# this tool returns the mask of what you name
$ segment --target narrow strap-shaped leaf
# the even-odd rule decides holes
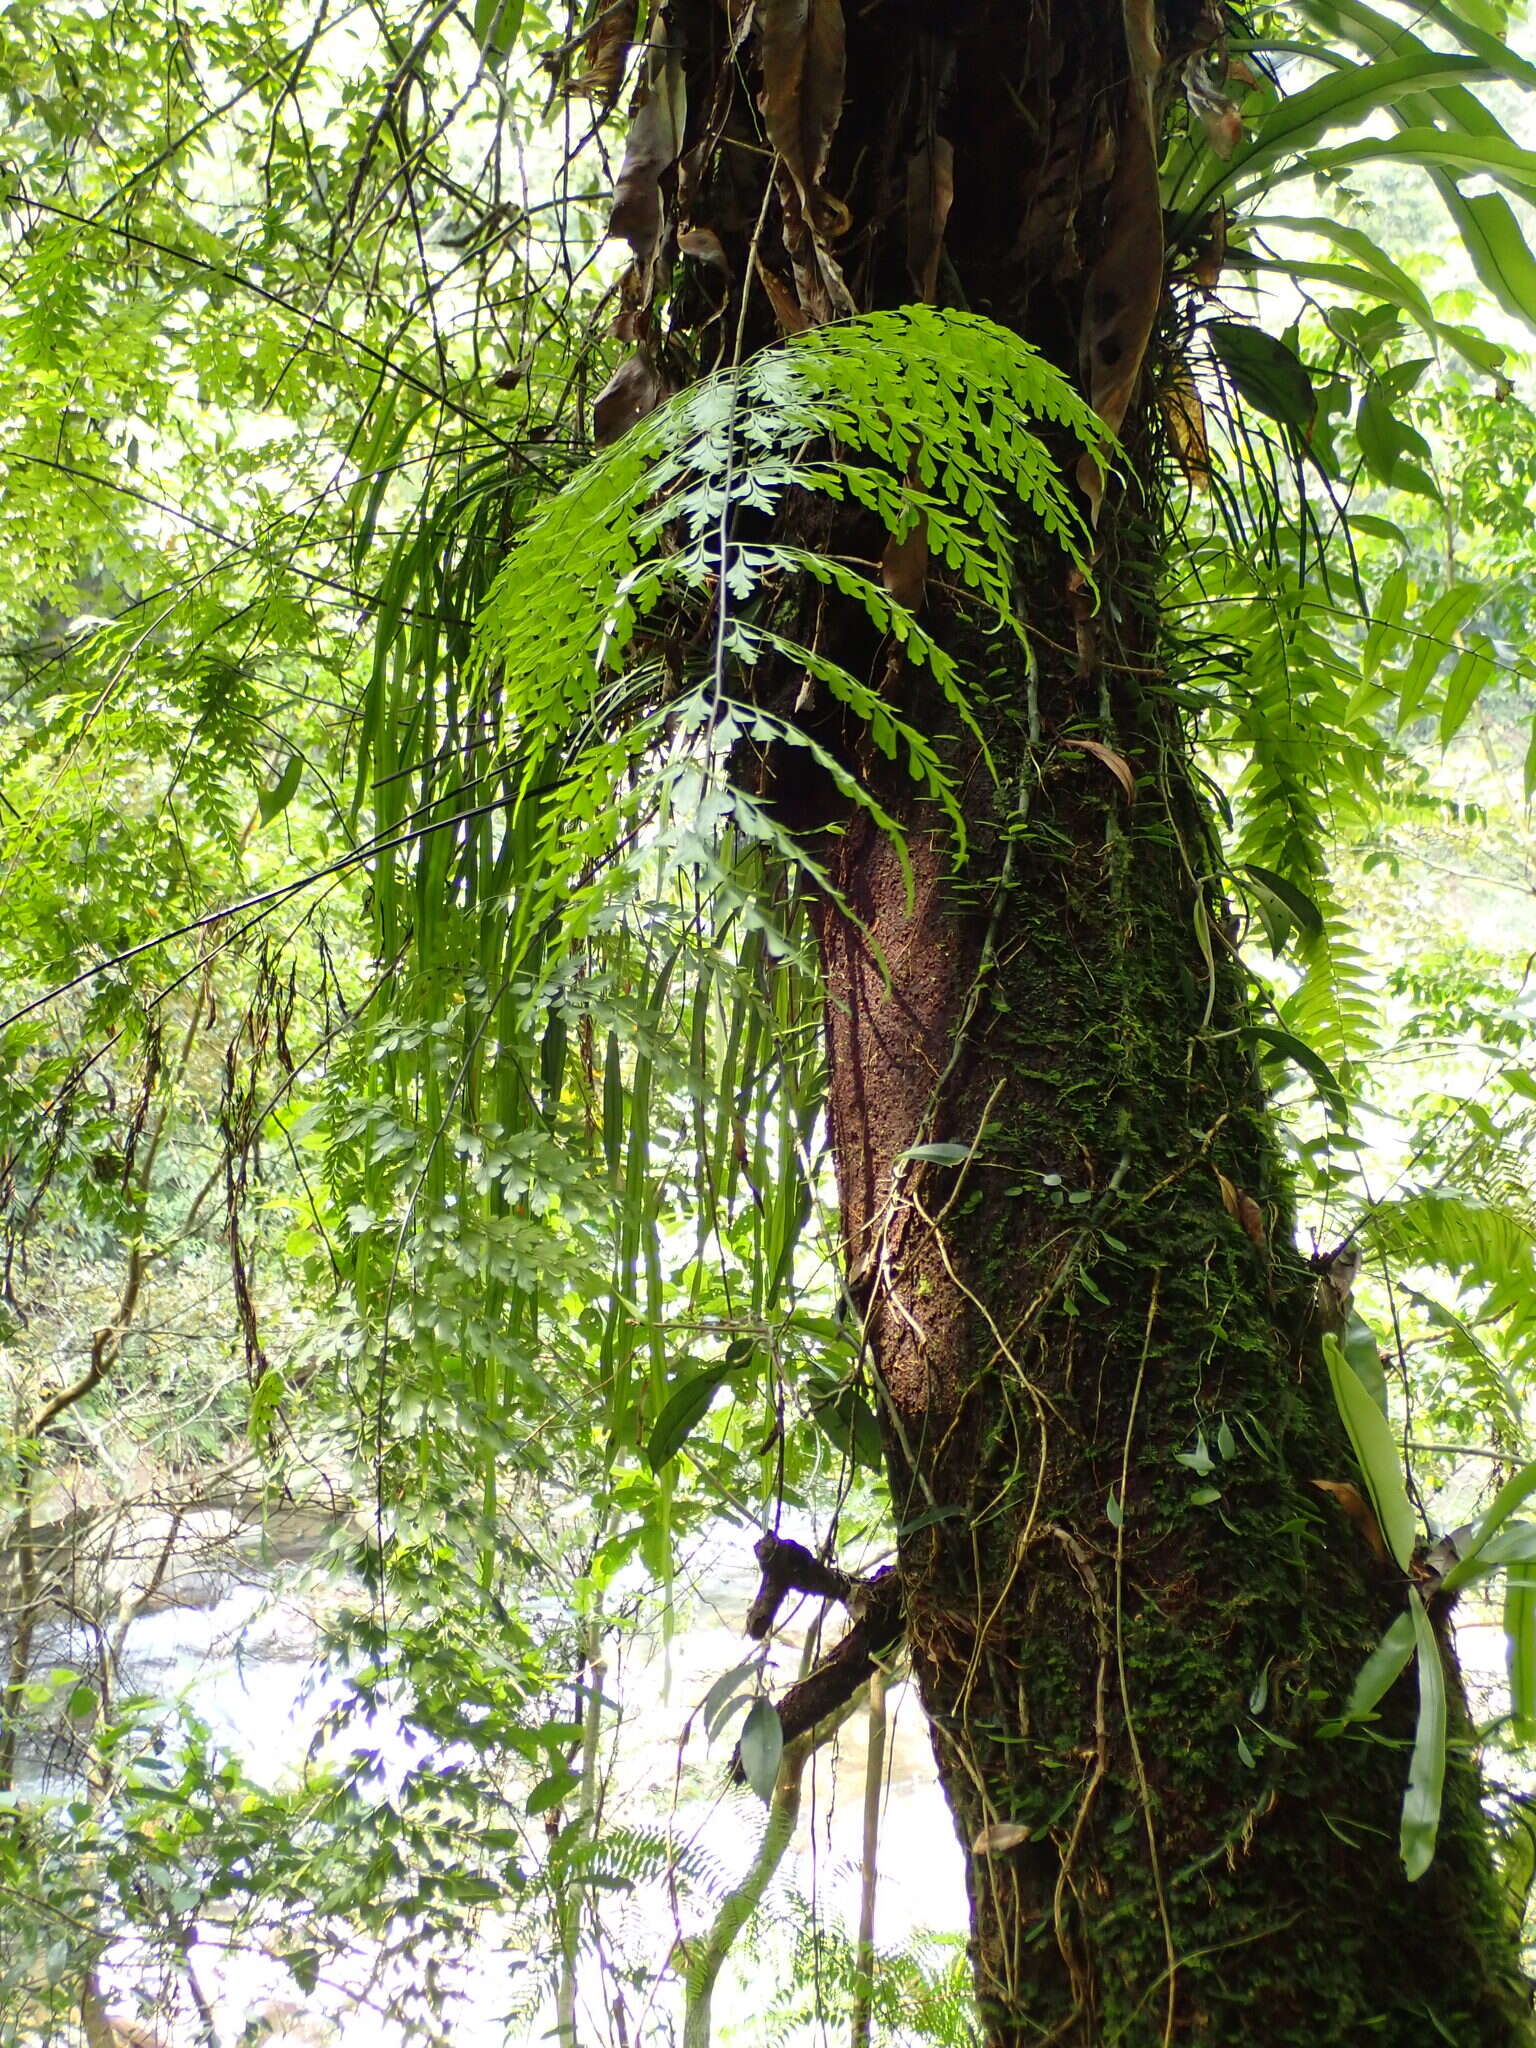
[[[1411,1882],[1421,1877],[1433,1861],[1441,1813],[1447,1737],[1447,1694],[1445,1670],[1437,1637],[1416,1589],[1410,1589],[1410,1612],[1417,1651],[1419,1686],[1419,1709],[1408,1780],[1401,1816],[1400,1847],[1405,1873]]]
[[[1416,1519],[1404,1483],[1401,1452],[1390,1426],[1350,1365],[1337,1338],[1330,1333],[1323,1337],[1323,1347],[1335,1398],[1367,1486],[1380,1528],[1394,1559],[1405,1572],[1409,1569],[1417,1531]]]

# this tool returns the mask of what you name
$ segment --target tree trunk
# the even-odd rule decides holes
[[[1155,133],[1185,60],[1211,40],[1220,10],[1139,0],[878,0],[843,10],[830,0],[672,0],[665,39],[686,85],[687,124],[657,233],[632,202],[629,330],[677,382],[740,334],[754,347],[786,323],[933,296],[1008,324],[1077,376],[1127,440],[1131,484],[1111,487],[1100,516],[1097,612],[1043,549],[1024,565],[1035,673],[965,636],[931,587],[927,620],[967,662],[999,778],[951,748],[972,838],[965,864],[897,766],[860,764],[907,830],[915,903],[888,840],[861,814],[828,845],[852,918],[822,907],[832,1125],[851,1283],[879,1387],[898,1521],[910,1652],[968,1864],[977,1998],[989,2044],[1450,2042],[1480,2048],[1529,2038],[1515,1940],[1492,1871],[1472,1762],[1452,1759],[1438,1860],[1409,1886],[1395,1848],[1407,1750],[1371,1737],[1316,1738],[1405,1593],[1314,1483],[1355,1476],[1311,1326],[1316,1278],[1293,1251],[1290,1205],[1244,1023],[1243,976],[1225,939],[1216,849],[1160,662],[1155,601],[1160,525],[1145,399],[1168,309],[1155,182]],[[717,234],[746,305],[706,321],[677,288],[665,341],[646,322],[669,232]],[[964,1167],[901,1158],[933,1139],[973,1148]],[[1386,1703],[1389,1733],[1412,1729],[1408,1681]],[[1202,1437],[1218,1462],[1208,1475],[1181,1462]],[[907,677],[908,709],[923,723],[922,682]]]

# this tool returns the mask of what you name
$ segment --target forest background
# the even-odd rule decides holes
[[[892,1510],[875,1385],[835,1216],[809,895],[826,880],[805,840],[742,787],[740,748],[802,745],[819,774],[847,773],[789,706],[723,709],[644,635],[649,502],[700,535],[777,502],[810,430],[767,373],[731,401],[764,429],[711,471],[708,417],[654,407],[733,350],[738,268],[707,229],[672,234],[660,296],[690,357],[647,353],[629,266],[683,129],[655,16],[481,6],[3,9],[5,302],[0,321],[4,549],[0,1135],[4,1220],[0,2041],[329,2039],[358,2018],[408,2039],[688,2039],[971,2040],[977,2022],[957,1894],[936,1938],[878,1939],[879,1797],[855,1788],[863,1861],[847,1916],[776,1878],[802,1786],[837,1782],[768,1712],[823,1626],[722,1659],[705,1696],[671,1693],[676,1776],[637,1798],[626,1730],[695,1621],[698,1577],[750,1600],[756,1539],[793,1534],[862,1577],[946,1509]],[[1451,10],[1301,6],[1222,15],[1179,79],[1181,128],[1163,166],[1181,324],[1153,411],[1172,522],[1159,599],[1180,635],[1172,673],[1225,834],[1220,889],[1190,919],[1191,1000],[1209,1025],[1221,961],[1254,978],[1254,1051],[1278,1097],[1306,1253],[1360,1252],[1341,1341],[1390,1426],[1426,1558],[1499,1498],[1504,1571],[1457,1610],[1498,1652],[1469,1660],[1502,1893],[1523,1916],[1536,1863],[1525,1739],[1536,1725],[1536,1599],[1519,1523],[1536,1367],[1531,639],[1536,271],[1522,237],[1536,183],[1526,30],[1490,0]],[[300,1620],[316,1749],[277,1775],[221,1742],[195,1697],[141,1683],[144,1623],[218,1598],[238,1582]],[[1315,1472],[1315,1525],[1339,1555],[1389,1544],[1395,1494],[1358,1423],[1356,1468]],[[1224,1518],[1229,1474],[1266,1455],[1263,1415],[1213,1406],[1158,1482]],[[1234,1773],[1283,1766],[1279,1658],[1246,1671],[1226,1739]],[[982,341],[938,323],[844,368],[878,383],[903,345],[974,381]],[[579,494],[588,475],[633,512],[638,543],[606,573]],[[604,694],[572,708],[549,677],[602,653],[603,619],[624,645]],[[1234,1236],[1264,1250],[1260,1204],[1211,1160],[1201,1168]],[[897,719],[881,740],[943,808],[946,761]],[[1064,742],[1119,804],[1127,758],[1089,727]],[[879,1795],[887,1671],[852,1702]],[[957,580],[995,597],[985,520],[946,559]],[[1434,1741],[1420,1699],[1393,1766],[1422,1795]],[[526,681],[518,718],[496,726],[477,693],[498,662]],[[940,219],[911,297],[954,309]],[[800,666],[875,729],[883,713],[811,649]],[[1098,1200],[1046,1161],[1034,1192],[1066,1217]],[[911,1166],[952,1173],[968,1147],[913,1133]],[[1401,1831],[1405,1861],[1432,1854],[1439,1792]],[[1124,1479],[1101,1496],[1108,1556],[1130,1500]],[[741,616],[773,572],[741,550]],[[879,622],[919,616],[899,568]],[[733,1742],[761,1794],[726,1782]]]

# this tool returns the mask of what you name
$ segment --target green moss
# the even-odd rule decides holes
[[[1084,813],[1095,800],[1074,776],[1070,812],[1052,811],[1026,862],[1000,949],[999,987],[952,1119],[965,1130],[990,1106],[982,1200],[924,1270],[930,1301],[951,1270],[968,1304],[941,1444],[926,1462],[936,1499],[964,1506],[965,1523],[927,1529],[906,1551],[913,1649],[962,1837],[1007,1817],[1035,1831],[1023,1849],[972,1859],[977,1968],[990,2042],[1300,2044],[1453,2040],[1467,2048],[1507,2048],[1528,2038],[1528,2007],[1468,1759],[1452,1759],[1438,1863],[1418,1887],[1403,1879],[1395,1838],[1413,1710],[1410,1685],[1388,1700],[1382,1731],[1326,1741],[1316,1732],[1403,1596],[1312,1482],[1354,1471],[1330,1391],[1301,1344],[1313,1280],[1289,1244],[1291,1197],[1239,1025],[1245,1015],[1238,967],[1218,959],[1214,987],[1189,971],[1192,889],[1187,865],[1162,825],[1117,818],[1113,861]],[[1261,1246],[1224,1209],[1218,1171],[1263,1208],[1269,1233]]]

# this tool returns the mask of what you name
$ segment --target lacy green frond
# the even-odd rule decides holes
[[[614,847],[616,823],[665,808],[665,791],[683,777],[696,808],[700,773],[710,782],[717,824],[742,823],[744,802],[724,771],[730,749],[760,715],[753,703],[753,673],[767,657],[814,680],[866,724],[880,749],[908,766],[961,834],[959,813],[933,743],[841,665],[782,632],[770,618],[772,594],[792,578],[810,578],[853,598],[913,664],[929,671],[958,722],[971,725],[964,678],[916,618],[864,565],[759,537],[791,491],[861,504],[899,541],[918,529],[954,584],[996,615],[997,630],[1020,634],[1014,593],[1014,527],[1021,515],[1038,523],[1086,576],[1090,538],[1075,500],[1037,424],[1050,421],[1105,461],[1105,431],[1065,378],[1018,338],[974,315],[915,307],[812,330],[680,394],[603,453],[537,514],[495,579],[479,620],[472,674],[478,711],[521,791],[533,787],[556,735],[563,752],[561,892]],[[747,826],[799,866],[806,858],[759,813]],[[810,744],[782,720],[768,739]]]

